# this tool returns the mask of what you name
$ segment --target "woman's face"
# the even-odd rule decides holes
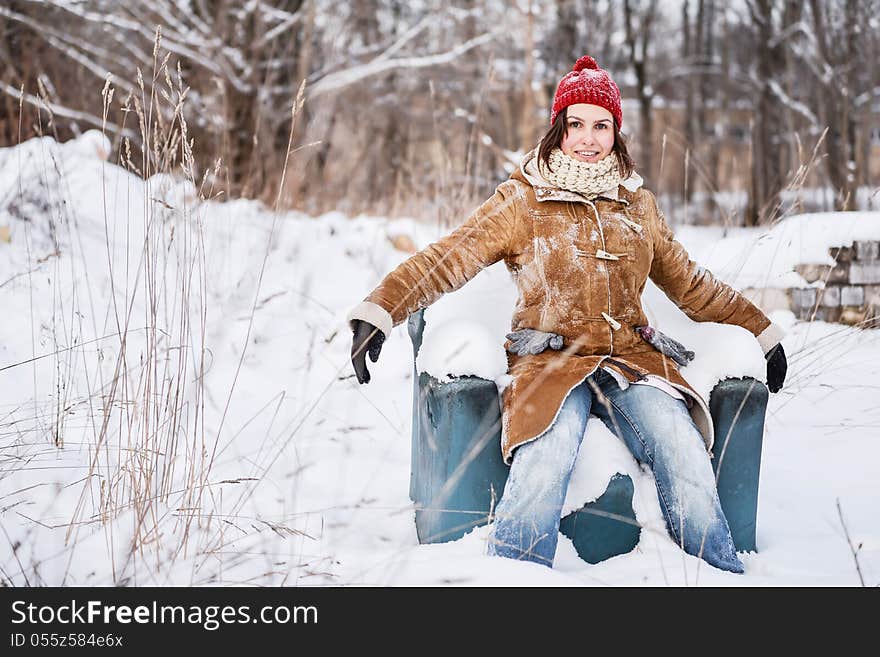
[[[568,106],[566,121],[567,133],[561,143],[560,148],[567,155],[582,162],[597,163],[611,153],[615,140],[612,114],[606,109],[596,105],[580,103]]]

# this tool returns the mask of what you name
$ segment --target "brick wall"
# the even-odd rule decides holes
[[[808,320],[814,319],[875,328],[880,327],[880,241],[857,241],[850,247],[834,247],[828,251],[835,260],[835,265],[818,265],[810,264],[798,265],[795,269],[808,283],[823,281],[826,287],[793,288],[788,291],[790,309],[800,319]]]

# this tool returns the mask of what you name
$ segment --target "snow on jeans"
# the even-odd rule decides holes
[[[740,573],[745,569],[736,554],[728,524],[719,502],[713,471],[701,436],[683,402],[652,386],[634,384],[622,390],[613,377],[600,370],[570,391],[551,427],[538,439],[523,445],[516,450],[502,498],[497,506],[488,548],[488,554],[552,565],[557,543],[561,511],[574,462],[591,412],[602,420],[612,432],[621,437],[637,461],[648,464],[654,473],[660,505],[672,538],[689,554],[700,556],[710,564],[724,570]]]

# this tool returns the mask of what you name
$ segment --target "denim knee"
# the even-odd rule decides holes
[[[551,566],[557,545],[560,516],[571,473],[589,416],[590,400],[589,390],[580,384],[570,392],[549,429],[540,437],[519,447],[514,453],[512,466],[500,501],[496,510],[488,548],[489,555],[528,560]]]

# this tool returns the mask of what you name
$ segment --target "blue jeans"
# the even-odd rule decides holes
[[[524,444],[515,451],[504,492],[496,510],[488,548],[489,554],[540,563],[552,567],[557,544],[560,515],[574,462],[591,412],[600,418],[613,433],[621,438],[637,461],[648,465],[654,473],[660,505],[672,538],[686,551],[723,570],[741,573],[745,569],[737,556],[727,521],[720,506],[713,470],[701,435],[692,420],[684,402],[648,385],[631,385],[623,391],[614,378],[601,369],[570,391],[550,429],[537,440]]]

